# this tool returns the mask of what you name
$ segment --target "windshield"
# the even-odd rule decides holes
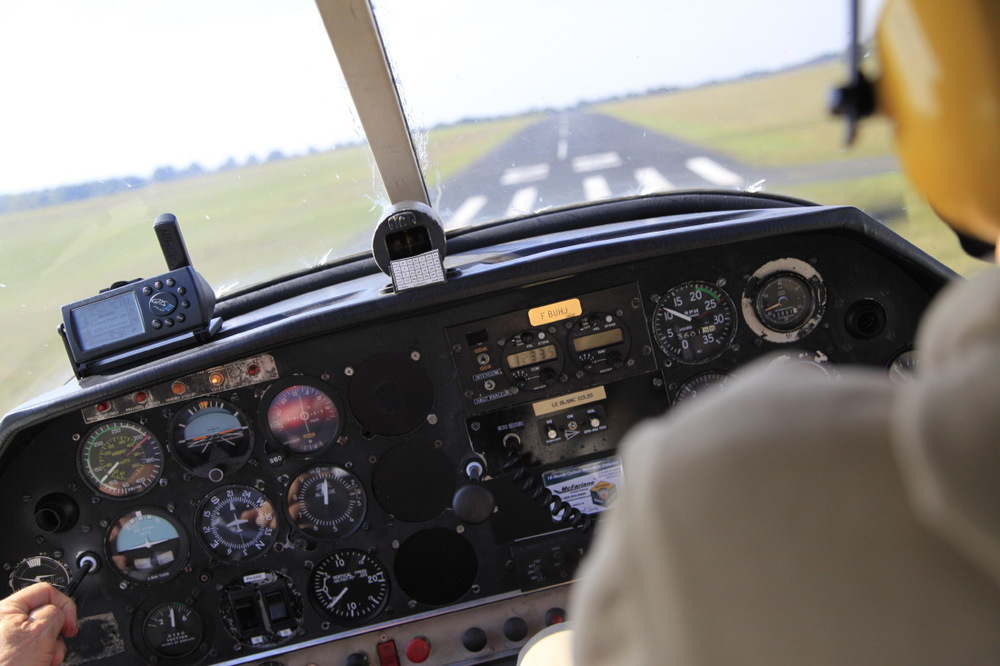
[[[56,329],[62,305],[94,295],[115,281],[147,277],[166,271],[151,226],[157,214],[174,212],[181,224],[195,266],[221,296],[369,250],[372,231],[386,200],[318,11],[311,1],[226,0],[159,3],[8,0],[0,5],[0,59],[7,96],[0,117],[0,308],[6,327],[0,355],[0,412],[73,376]],[[846,77],[841,55],[847,39],[847,3],[840,0],[682,3],[620,2],[508,2],[501,5],[444,0],[377,0],[375,8],[433,203],[449,230],[592,200],[693,188],[763,191],[861,207],[961,272],[973,266],[898,172],[887,127],[868,121],[855,148],[842,150],[843,127],[823,109],[829,88]]]

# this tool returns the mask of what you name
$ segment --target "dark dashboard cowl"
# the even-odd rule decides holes
[[[791,200],[700,193],[614,202],[536,216],[507,226],[468,231],[449,239],[449,266],[460,270],[449,282],[401,294],[384,294],[385,276],[371,272],[365,259],[230,299],[226,324],[216,341],[112,375],[88,378],[21,406],[0,422],[0,504],[11,509],[0,554],[6,584],[22,585],[49,567],[73,575],[85,553],[100,563],[76,592],[85,632],[69,646],[81,663],[256,663],[299,649],[300,659],[335,664],[361,652],[373,659],[392,641],[427,640],[437,663],[503,663],[521,646],[501,630],[515,616],[534,634],[567,602],[568,586],[604,511],[628,485],[616,449],[631,425],[717,390],[729,376],[762,357],[812,365],[832,377],[847,363],[884,369],[911,352],[917,324],[930,299],[954,274],[853,208],[804,207]],[[476,656],[460,638],[482,628],[492,662]],[[182,635],[169,639],[160,627],[166,618],[184,618]],[[715,398],[724,414],[724,391]]]

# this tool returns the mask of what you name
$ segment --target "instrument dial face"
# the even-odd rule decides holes
[[[373,617],[383,609],[389,596],[389,583],[386,570],[376,558],[362,550],[344,549],[335,552],[317,564],[310,579],[310,590],[312,599],[317,606],[331,617],[345,624],[359,623]]]
[[[678,389],[675,395],[673,403],[676,406],[685,402],[716,391],[724,387],[730,378],[729,374],[721,372],[707,372],[695,376],[683,383]]]
[[[200,615],[192,608],[181,602],[170,602],[159,605],[149,612],[143,623],[142,634],[148,647],[159,656],[169,658],[179,658],[191,654],[201,642],[204,634],[204,627]]]
[[[61,562],[51,557],[43,555],[37,555],[20,560],[13,568],[8,579],[11,591],[15,592],[36,583],[43,582],[51,584],[61,590],[65,590],[70,578],[67,567]]]
[[[693,281],[676,286],[664,294],[658,302],[653,315],[653,332],[659,346],[670,358],[685,364],[698,364],[707,362],[721,355],[730,345],[736,332],[737,318],[735,306],[724,290],[708,282]]]
[[[238,562],[248,560],[263,554],[271,548],[278,538],[277,517],[273,505],[263,493],[249,486],[226,486],[213,491],[200,503],[196,517],[196,529],[204,545],[213,555],[226,562]]]
[[[786,272],[773,275],[763,282],[757,292],[754,302],[755,311],[762,324],[772,330],[780,332],[787,332],[797,329],[809,321],[816,308],[816,301],[812,288],[803,277],[794,273]]]
[[[148,507],[127,512],[117,519],[109,530],[106,540],[106,547],[110,561],[117,571],[128,578],[141,582],[165,581],[180,572],[186,564],[189,552],[189,543],[183,528],[177,519],[162,509]]]
[[[216,398],[204,398],[188,404],[172,420],[170,428],[173,452],[184,467],[196,475],[221,479],[223,474],[237,470],[245,463],[251,454],[253,441],[251,428],[242,412],[230,402]]]
[[[129,421],[117,420],[98,425],[89,432],[79,450],[78,463],[82,476],[96,491],[113,498],[127,498],[137,496],[151,489],[159,478],[163,468],[163,450],[157,438],[147,428]]]
[[[340,411],[330,393],[313,382],[298,381],[293,384],[279,390],[269,402],[266,413],[266,428],[272,439],[290,453],[297,455],[311,455],[323,450],[337,439],[343,426]]]
[[[308,535],[318,538],[343,538],[353,533],[360,525],[366,513],[367,497],[361,482],[347,470],[333,465],[319,465],[306,470],[293,479],[287,494],[288,515],[294,525]]]

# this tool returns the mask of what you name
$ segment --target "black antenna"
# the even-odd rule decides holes
[[[154,229],[169,271],[191,266],[190,258],[176,217],[172,214],[165,213],[158,216],[154,222]]]
[[[848,51],[849,83],[833,90],[830,107],[832,114],[844,116],[847,122],[845,141],[846,145],[852,145],[857,135],[858,122],[863,118],[872,115],[875,110],[875,102],[874,87],[861,70],[860,63],[862,47],[860,33],[860,0],[850,0],[850,29]]]

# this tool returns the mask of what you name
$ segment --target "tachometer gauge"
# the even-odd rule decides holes
[[[389,583],[386,570],[376,558],[362,550],[346,549],[335,552],[318,563],[312,573],[309,586],[312,599],[317,606],[331,617],[345,624],[359,623],[374,616],[382,610],[389,596]]]
[[[145,427],[129,421],[117,420],[98,425],[89,432],[79,450],[78,464],[82,476],[96,491],[113,498],[126,498],[138,496],[151,488],[159,478],[163,467],[163,454],[161,445],[154,435]]]
[[[227,486],[213,491],[199,505],[195,520],[195,526],[204,545],[215,556],[226,562],[238,562],[254,558],[268,551],[276,541],[278,536],[276,512],[270,500],[259,490],[246,486]]]
[[[711,283],[698,281],[691,281],[674,287],[664,294],[658,302],[653,314],[653,333],[658,344],[665,354],[676,361],[687,364],[700,364],[718,357],[729,347],[737,329],[736,309],[726,292]]]
[[[342,428],[341,413],[330,392],[315,381],[296,377],[272,386],[264,400],[267,405],[262,424],[270,438],[292,455],[310,455],[320,452],[336,440]]]
[[[758,318],[769,329],[781,332],[791,331],[803,326],[810,318],[816,309],[816,300],[812,289],[806,279],[796,273],[784,272],[770,276],[763,281],[757,291],[754,300],[754,308]]]
[[[310,468],[295,477],[289,487],[287,498],[288,515],[294,525],[308,535],[319,538],[341,538],[349,535],[357,529],[366,514],[367,498],[360,481],[345,469],[332,465],[321,465]]]
[[[45,555],[37,555],[20,560],[13,568],[8,579],[11,591],[15,592],[36,583],[43,582],[48,583],[64,591],[70,580],[68,570],[64,564],[58,560]]]
[[[192,473],[218,481],[227,473],[237,470],[248,460],[252,450],[252,431],[243,413],[233,403],[217,398],[204,398],[188,404],[172,420],[170,428],[172,449],[179,462]]]
[[[149,649],[158,655],[169,659],[185,657],[193,652],[201,642],[204,634],[204,627],[200,615],[192,608],[181,602],[170,602],[158,605],[146,615],[142,627],[142,635]]]
[[[173,577],[185,567],[189,551],[189,543],[183,528],[177,519],[162,509],[148,507],[127,512],[118,518],[111,526],[106,538],[106,548],[113,567],[120,573],[130,579],[141,582],[163,581]]]

